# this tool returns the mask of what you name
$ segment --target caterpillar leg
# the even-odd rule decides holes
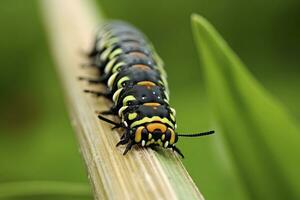
[[[120,140],[116,145],[117,148],[119,146],[122,145],[126,144],[130,141],[127,139],[122,139],[124,140]]]
[[[148,147],[155,151],[157,151],[157,144],[150,144]]]
[[[103,111],[95,111],[98,116],[101,120],[103,120],[104,117],[100,116],[102,117],[100,118],[99,115],[117,115],[117,114],[114,110],[110,109],[111,110]],[[113,124],[116,126],[112,127],[112,131],[113,130],[117,128],[121,128],[122,127],[123,129],[123,124],[121,123],[119,124]],[[123,134],[122,138],[124,136]]]
[[[128,130],[126,130],[126,132],[122,135],[120,140],[116,145],[117,148],[119,145],[123,145],[128,143],[130,139],[130,134]]]
[[[184,156],[180,150],[181,149],[179,149],[175,146],[173,146],[172,149],[176,152],[183,158],[184,158]]]
[[[79,80],[82,80],[87,81],[92,84],[95,84],[102,83],[102,79],[96,79],[85,77],[78,77]]]
[[[126,155],[127,153],[132,147],[135,143],[132,139],[127,145],[125,151],[124,150],[123,155]]]
[[[97,66],[93,63],[84,63],[79,66],[82,68],[97,68]]]
[[[80,56],[88,58],[91,57],[92,53],[91,51],[87,51],[81,48],[78,50],[78,51],[80,55]]]
[[[122,128],[124,127],[122,123],[118,123],[111,120],[102,116],[103,115],[98,115],[98,118],[101,120],[113,125],[115,125],[115,127],[119,128],[123,127]]]
[[[100,114],[107,115],[116,115],[117,113],[112,109],[109,110],[100,112],[102,113]]]
[[[125,137],[119,141],[116,145],[116,147],[120,146],[121,145],[127,144],[129,141],[129,137]]]
[[[122,123],[118,123],[111,120],[102,116],[103,115],[98,115],[98,118],[101,120],[114,125],[112,128],[112,130],[118,128],[124,128],[124,124]]]
[[[123,128],[123,125],[121,124],[117,125],[115,125],[115,126],[111,128],[113,130],[119,128]]]
[[[84,92],[87,93],[93,94],[97,96],[98,97],[102,96],[108,98],[110,98],[110,93],[108,93],[96,91],[85,89]]]

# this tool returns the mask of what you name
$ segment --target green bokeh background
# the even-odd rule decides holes
[[[234,0],[221,1],[211,0],[195,0],[183,1],[177,0],[161,1],[157,0],[149,1],[132,0],[128,1],[116,0],[103,0],[98,1],[105,15],[110,18],[127,20],[141,29],[150,39],[165,63],[171,94],[171,103],[177,112],[178,129],[182,132],[204,131],[213,127],[210,118],[210,112],[203,84],[203,79],[198,57],[193,41],[190,25],[190,15],[195,12],[205,16],[219,31],[246,64],[255,77],[277,98],[285,105],[293,117],[300,122],[300,95],[299,91],[300,81],[300,57],[300,1],[294,0],[254,0],[250,2]],[[0,88],[0,184],[12,181],[41,180],[47,180],[71,182],[88,182],[83,162],[80,156],[74,133],[70,125],[62,91],[49,50],[44,26],[39,8],[38,1],[8,0],[1,0],[0,5],[0,55],[1,59]],[[210,160],[224,158],[210,156],[213,150],[208,137],[200,139],[182,139],[179,145],[187,157],[183,162],[201,190],[208,199],[231,198],[231,194],[218,193],[218,188],[211,187],[212,176],[217,176],[219,167],[210,167]],[[223,192],[229,186],[225,181],[219,185],[224,185]],[[207,151],[199,151],[199,145],[203,149],[207,148]],[[222,151],[221,147],[215,151]]]

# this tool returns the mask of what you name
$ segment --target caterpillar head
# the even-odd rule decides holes
[[[178,138],[173,129],[168,127],[168,126],[160,122],[152,122],[147,124],[139,126],[135,129],[133,136],[134,141],[142,146],[158,145],[163,147],[165,148],[169,148],[173,147],[176,142],[177,142]]]

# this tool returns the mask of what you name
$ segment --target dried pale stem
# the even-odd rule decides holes
[[[93,34],[101,19],[97,14],[93,2],[86,0],[44,0],[42,3],[42,10],[45,17],[45,24],[49,35],[52,52],[57,64],[57,69],[64,87],[65,94],[71,115],[71,119],[77,134],[81,149],[88,171],[94,194],[95,199],[190,199],[203,199],[201,194],[188,174],[177,155],[172,152],[167,150],[163,150],[156,152],[150,149],[136,147],[125,156],[121,155],[125,147],[114,147],[120,138],[120,134],[116,131],[112,131],[109,125],[99,121],[95,113],[96,110],[107,110],[110,103],[102,98],[95,98],[95,96],[83,93],[83,89],[90,89],[90,85],[83,81],[78,81],[78,77],[87,72],[80,65],[87,62],[80,53],[80,50],[89,49],[93,38]],[[93,86],[93,89],[101,90],[100,86]]]

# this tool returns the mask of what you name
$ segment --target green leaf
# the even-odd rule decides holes
[[[300,154],[298,153],[300,142],[300,132],[297,128],[296,124],[292,118],[281,103],[274,99],[266,89],[262,87],[258,81],[254,78],[237,56],[209,22],[199,15],[194,14],[192,17],[192,26],[197,48],[201,59],[206,81],[206,86],[209,96],[209,101],[217,129],[216,137],[220,137],[224,142],[226,150],[231,158],[244,187],[248,190],[248,196],[253,199],[300,199]]]
[[[24,181],[22,182],[8,182],[0,184],[0,199],[2,199],[28,197],[39,196],[37,197],[54,196],[62,196],[67,197],[65,196],[78,197],[92,197],[91,190],[89,185],[85,183],[68,182],[48,181]]]

